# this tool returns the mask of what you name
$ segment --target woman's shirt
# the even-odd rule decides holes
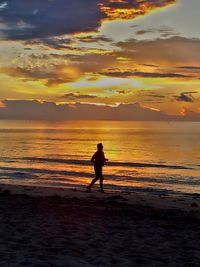
[[[103,151],[96,151],[92,157],[91,160],[93,162],[97,165],[102,165],[103,167],[105,160],[106,162],[105,156]]]

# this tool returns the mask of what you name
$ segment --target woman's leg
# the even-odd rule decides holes
[[[100,184],[101,192],[104,193],[103,186],[103,177],[101,177],[100,180]]]
[[[95,177],[91,182],[89,186],[87,187],[90,191],[91,188],[99,178]]]

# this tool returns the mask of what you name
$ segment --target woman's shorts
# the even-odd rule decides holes
[[[103,178],[102,169],[102,165],[94,165],[95,174],[96,178],[104,179]]]

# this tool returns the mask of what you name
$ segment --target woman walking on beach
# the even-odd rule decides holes
[[[103,147],[102,143],[98,143],[100,144],[97,144],[97,150],[94,154],[91,159],[91,163],[92,162],[94,163],[95,177],[91,182],[89,186],[86,188],[90,191],[92,186],[94,185],[97,180],[100,180],[100,188],[102,193],[104,193],[103,186],[103,179],[102,168],[106,160],[107,161],[109,160],[107,159],[106,159],[103,151]]]

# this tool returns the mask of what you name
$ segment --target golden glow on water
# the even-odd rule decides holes
[[[0,127],[0,135],[1,155],[2,159],[7,158],[12,160],[7,162],[3,160],[0,163],[0,168],[4,166],[4,171],[14,172],[13,176],[18,175],[13,181],[16,183],[25,183],[49,185],[54,186],[69,186],[70,184],[82,186],[88,184],[94,175],[94,171],[90,159],[93,154],[96,150],[96,144],[102,142],[104,146],[104,152],[109,161],[104,168],[105,182],[107,186],[143,187],[173,190],[181,190],[186,192],[199,191],[198,187],[194,187],[191,182],[196,183],[199,178],[198,174],[199,170],[191,170],[171,168],[164,168],[156,167],[160,165],[183,166],[195,166],[199,165],[199,156],[200,144],[199,140],[200,128],[200,123],[176,123],[134,122],[76,121],[67,121],[62,123],[48,122],[8,122],[2,123]],[[25,172],[27,176],[27,180],[22,179],[19,174]],[[148,166],[148,164],[155,164],[155,167]],[[11,179],[4,179],[10,183]],[[144,163],[144,167],[139,165]]]

